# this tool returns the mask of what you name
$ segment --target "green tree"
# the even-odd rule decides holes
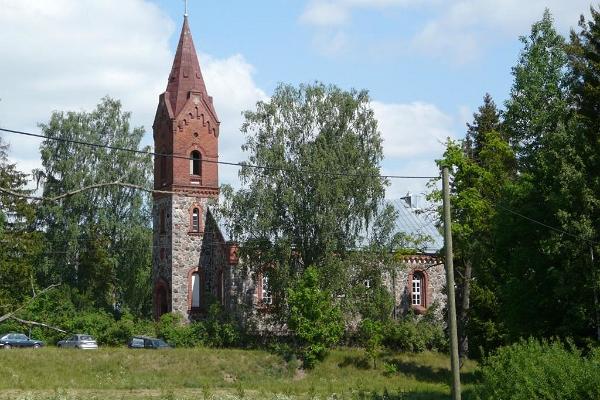
[[[542,144],[544,137],[556,131],[559,125],[563,124],[568,112],[568,89],[565,77],[567,58],[565,51],[565,39],[555,31],[551,12],[546,9],[541,20],[533,24],[529,36],[521,36],[520,40],[523,44],[518,64],[512,69],[514,81],[509,98],[506,102],[505,127],[516,150],[523,169],[533,161],[536,151]]]
[[[515,81],[507,107],[505,129],[512,134],[519,161],[518,179],[506,192],[503,209],[498,211],[496,269],[501,273],[499,294],[502,315],[513,338],[532,335],[540,337],[557,336],[571,336],[579,340],[591,335],[594,311],[593,288],[595,279],[590,264],[589,240],[597,239],[593,209],[598,197],[590,184],[597,172],[590,168],[590,147],[581,143],[580,128],[572,115],[576,105],[572,101],[573,84],[567,86],[567,58],[563,39],[554,29],[549,12],[545,12],[543,19],[533,25],[531,35],[523,40],[525,45],[518,64],[514,69]]]
[[[438,161],[442,165],[450,166],[451,174],[452,234],[455,245],[454,260],[457,273],[457,296],[459,331],[459,352],[462,360],[470,353],[478,357],[480,348],[486,350],[501,343],[502,337],[497,307],[494,307],[497,286],[494,256],[494,232],[497,210],[496,203],[501,200],[506,185],[513,179],[515,172],[515,156],[504,135],[497,130],[501,127],[499,113],[490,95],[486,94],[482,105],[474,115],[473,122],[469,124],[465,140],[461,144],[449,140],[443,159]],[[440,191],[435,191],[433,197],[439,200],[441,195]]]
[[[321,277],[316,267],[309,267],[304,272],[301,278],[294,285],[288,289],[288,302],[289,310],[288,325],[300,355],[306,368],[312,368],[317,361],[321,361],[326,355],[329,348],[339,341],[344,331],[344,326],[341,311],[333,302],[331,293],[320,288]]]
[[[41,239],[41,234],[35,227],[35,208],[23,197],[3,191],[0,194],[0,315],[11,310],[29,296],[36,287],[32,274],[33,265],[39,256]],[[26,174],[18,170],[15,164],[8,161],[8,152],[9,146],[0,138],[0,187],[25,196],[30,195],[32,191],[24,189],[28,180]]]
[[[348,270],[344,262],[349,252],[362,244],[364,233],[377,217],[382,205],[387,182],[380,178],[380,165],[383,155],[380,136],[367,91],[345,91],[336,87],[317,83],[302,86],[279,85],[268,102],[258,102],[255,111],[244,112],[245,121],[241,129],[247,139],[242,148],[249,154],[248,163],[258,167],[244,166],[239,173],[243,187],[235,192],[229,188],[223,188],[225,202],[222,213],[229,226],[231,236],[244,244],[240,252],[256,271],[270,264],[269,281],[277,300],[274,308],[285,305],[286,290],[299,277],[306,266],[313,265],[329,278],[321,282],[322,288],[336,293],[339,283],[349,282]],[[285,320],[287,310],[280,308],[277,314]]]
[[[590,252],[589,272],[586,276],[587,282],[586,293],[593,292],[594,312],[590,313],[594,321],[596,338],[600,341],[600,276],[597,258],[600,248],[600,182],[597,177],[600,169],[600,116],[598,112],[600,105],[600,65],[598,61],[600,56],[600,14],[596,8],[590,7],[591,18],[588,22],[582,15],[579,22],[580,32],[572,31],[567,53],[570,67],[569,81],[572,92],[573,102],[577,111],[572,125],[574,134],[573,148],[578,157],[579,163],[573,166],[577,169],[577,181],[573,182],[579,190],[575,197],[580,208],[585,210],[585,217],[581,217],[571,225],[581,225],[580,229],[574,230],[583,238],[589,240],[586,244]],[[595,256],[595,263],[590,259]],[[582,224],[576,223],[583,220]]]
[[[149,312],[149,277],[151,265],[151,226],[148,194],[115,184],[80,191],[54,202],[45,201],[39,211],[39,218],[46,231],[46,256],[38,273],[43,282],[59,280],[82,290],[93,288],[95,304],[115,309],[125,307],[141,313]],[[101,147],[92,147],[65,141],[72,140],[95,143],[101,146],[112,146],[139,150],[144,128],[130,128],[130,114],[122,111],[121,102],[105,97],[93,112],[54,112],[47,124],[40,125],[47,139],[41,144],[42,168],[41,174],[44,178],[44,197],[51,197],[82,189],[91,185],[123,182],[150,187],[151,160],[149,156]],[[88,279],[96,280],[104,276],[101,286],[108,293],[98,294],[100,282],[92,283]],[[110,307],[106,299],[113,299]]]

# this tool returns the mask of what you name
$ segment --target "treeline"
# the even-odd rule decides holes
[[[0,186],[13,192],[0,192],[0,317],[21,308],[20,316],[67,329],[82,315],[88,313],[100,321],[107,315],[118,321],[123,314],[133,320],[149,318],[151,307],[151,240],[152,228],[150,199],[146,192],[109,184],[90,190],[80,190],[91,185],[124,182],[151,188],[152,159],[149,155],[113,150],[106,147],[91,147],[71,142],[77,141],[148,151],[140,146],[144,130],[130,127],[130,114],[122,111],[120,102],[105,97],[93,112],[54,112],[49,121],[39,126],[47,138],[40,145],[42,167],[29,176],[19,171],[7,158],[8,145],[0,141]],[[60,285],[29,302],[42,289],[52,285]],[[39,190],[28,190],[32,182],[37,182]],[[45,200],[32,200],[26,196],[43,197]]]
[[[598,258],[600,247],[600,90],[600,14],[592,7],[590,21],[581,17],[578,29],[572,31],[568,40],[556,32],[550,12],[546,11],[542,19],[534,24],[529,35],[520,38],[523,46],[518,62],[512,69],[513,83],[509,97],[501,109],[487,93],[463,140],[448,142],[441,164],[449,166],[452,172],[453,233],[455,244],[455,267],[457,271],[460,338],[462,355],[478,356],[523,337],[552,338],[573,338],[579,346],[600,339],[600,316]]]

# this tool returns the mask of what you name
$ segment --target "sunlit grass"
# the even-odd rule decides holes
[[[246,399],[298,398],[377,399],[376,393],[382,394],[386,389],[391,395],[390,399],[448,399],[450,378],[448,356],[436,353],[406,354],[386,354],[379,360],[377,369],[373,369],[364,358],[364,352],[357,349],[344,349],[333,351],[327,359],[311,371],[297,370],[298,363],[285,361],[279,356],[257,350],[174,349],[161,351],[108,348],[92,351],[62,350],[53,347],[37,350],[20,350],[0,351],[0,398],[21,399],[173,399]],[[463,368],[467,391],[473,380],[474,364],[469,363]]]

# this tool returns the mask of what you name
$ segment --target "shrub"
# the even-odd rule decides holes
[[[384,331],[383,344],[390,349],[399,351],[416,352],[421,352],[427,350],[443,351],[447,349],[447,339],[440,323],[435,322],[424,319],[418,320],[409,317],[403,320],[388,322]]]
[[[383,337],[383,326],[381,322],[368,319],[364,319],[361,323],[359,329],[360,338],[363,345],[368,356],[373,362],[373,368],[377,368],[376,360],[381,352],[381,344]]]
[[[288,301],[289,309],[288,326],[292,333],[298,355],[302,358],[305,367],[311,368],[325,357],[329,348],[338,342],[342,336],[344,329],[342,315],[339,309],[333,304],[331,294],[319,288],[320,277],[317,268],[309,267],[304,272],[302,277],[293,287],[288,289]]]
[[[199,337],[198,337],[192,324],[185,324],[181,315],[177,313],[168,313],[162,315],[156,327],[156,334],[165,340],[170,344],[177,347],[192,347],[202,343]]]
[[[563,344],[557,341],[552,342],[529,339],[509,346],[500,348],[492,355],[484,359],[481,369],[481,382],[476,391],[479,399],[511,399],[518,400],[541,399],[554,400],[567,399],[571,400],[596,399],[600,398],[600,350],[592,351],[588,357],[584,357],[571,343]]]

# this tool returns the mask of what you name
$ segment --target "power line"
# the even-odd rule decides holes
[[[82,145],[98,148],[105,148],[117,151],[124,151],[137,154],[150,155],[156,157],[160,157],[189,160],[194,161],[194,158],[172,154],[160,153],[135,149],[131,149],[103,144],[94,143],[71,139],[52,137],[42,135],[29,132],[6,129],[7,128],[0,128],[0,131],[15,134],[38,138]],[[361,177],[366,178],[368,177],[386,179],[436,179],[440,176],[420,176],[398,175],[384,175],[354,174],[319,171],[318,174],[327,176],[348,177]],[[292,172],[297,172],[312,173],[308,170],[294,170],[283,168],[255,165],[242,162],[233,162],[212,160],[202,159],[201,162],[215,164],[239,167],[246,167],[265,170]]]

